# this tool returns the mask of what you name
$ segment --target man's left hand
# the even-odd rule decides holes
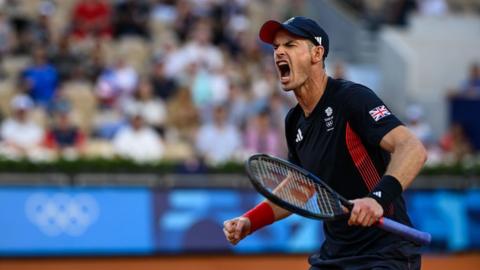
[[[351,210],[351,214],[347,224],[351,225],[362,226],[368,227],[372,225],[378,221],[382,217],[384,212],[382,206],[373,199],[368,197],[365,198],[357,199],[351,201],[354,205],[353,209]]]

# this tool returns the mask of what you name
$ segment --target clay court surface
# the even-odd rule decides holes
[[[309,269],[306,260],[306,255],[300,255],[290,256],[286,255],[250,256],[234,256],[224,255],[218,256],[211,255],[207,256],[174,256],[140,257],[122,258],[118,257],[108,258],[70,258],[14,259],[0,259],[0,270],[40,270],[53,269],[58,270],[62,269],[71,270],[114,270],[124,269],[135,270],[235,270],[241,270],[246,269],[250,270],[287,269]],[[441,269],[456,270],[476,270],[480,269],[480,253],[474,254],[460,254],[447,256],[443,255],[432,255],[424,256],[423,265],[422,269],[429,270],[437,270]]]

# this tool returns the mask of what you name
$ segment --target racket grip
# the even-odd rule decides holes
[[[399,235],[420,245],[428,245],[431,241],[431,236],[429,233],[421,231],[392,220],[387,218],[382,218],[378,221],[377,226],[386,231]]]

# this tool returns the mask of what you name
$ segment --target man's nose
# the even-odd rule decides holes
[[[279,57],[285,55],[285,51],[283,46],[278,46],[274,52],[276,57]]]

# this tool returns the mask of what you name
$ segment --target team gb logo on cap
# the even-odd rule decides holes
[[[291,17],[291,18],[284,22],[284,24],[288,24],[292,22],[295,18],[296,17]]]

